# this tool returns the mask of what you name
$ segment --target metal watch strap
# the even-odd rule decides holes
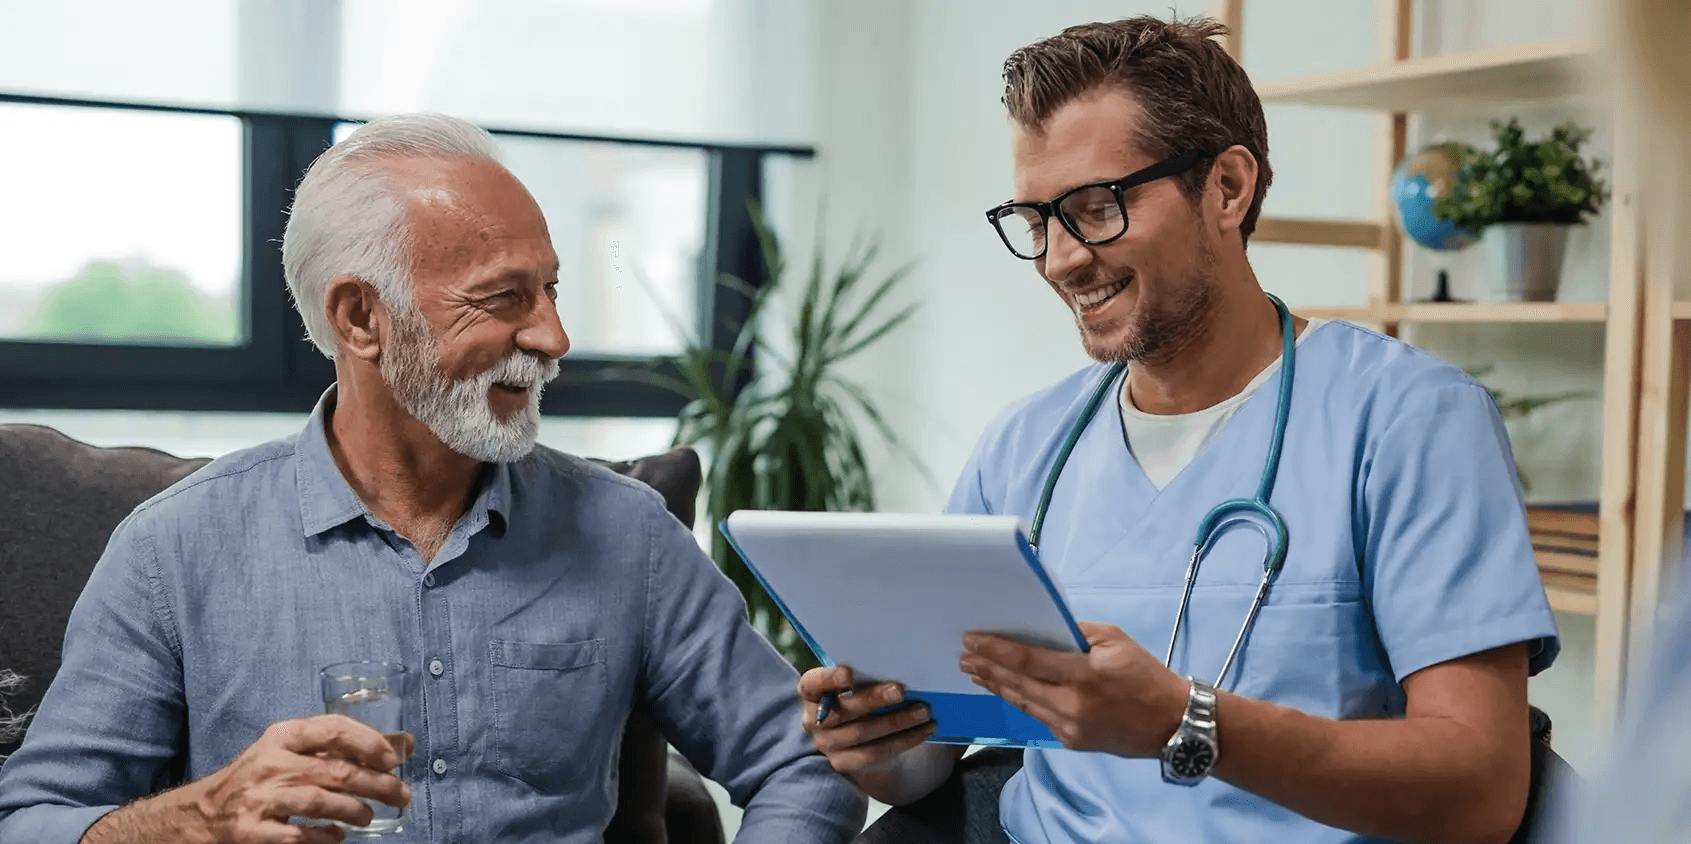
[[[1190,724],[1201,729],[1214,730],[1217,696],[1214,687],[1202,680],[1189,677],[1190,687],[1187,708],[1182,722],[1183,726]]]
[[[1171,785],[1192,786],[1206,779],[1220,753],[1215,718],[1217,698],[1214,688],[1209,684],[1196,678],[1189,677],[1189,692],[1186,710],[1176,731],[1164,747],[1161,755],[1163,780]],[[1189,770],[1193,753],[1207,760],[1200,771]]]

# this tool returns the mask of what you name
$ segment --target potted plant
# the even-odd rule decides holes
[[[721,280],[722,287],[750,297],[750,311],[729,352],[722,352],[693,337],[678,357],[679,380],[652,373],[648,377],[691,399],[680,413],[675,444],[699,447],[709,463],[704,486],[712,558],[745,596],[751,623],[801,671],[820,664],[715,527],[738,509],[870,511],[876,507],[875,490],[860,432],[865,423],[920,469],[920,463],[886,422],[868,392],[839,373],[840,364],[884,338],[914,314],[915,304],[884,315],[886,299],[913,267],[907,264],[871,280],[880,249],[875,238],[859,239],[847,251],[841,266],[829,271],[819,224],[816,246],[805,267],[803,285],[788,321],[774,307],[790,284],[785,252],[755,203],[749,208],[769,280],[759,290],[732,276]],[[770,342],[784,332],[783,343]]]
[[[1517,119],[1491,122],[1496,148],[1488,152],[1460,145],[1451,147],[1461,159],[1454,190],[1434,202],[1434,216],[1462,229],[1484,232],[1492,246],[1494,261],[1492,289],[1501,299],[1512,301],[1554,301],[1559,283],[1568,231],[1600,211],[1607,196],[1605,183],[1596,176],[1601,162],[1579,155],[1591,132],[1570,122],[1554,128],[1548,137],[1529,142]]]

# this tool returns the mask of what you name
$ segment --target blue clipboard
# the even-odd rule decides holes
[[[958,668],[963,628],[995,632],[1037,644],[1083,653],[1089,650],[1058,585],[1040,562],[1018,518],[979,516],[737,511],[718,528],[805,643],[824,665],[851,664],[861,683],[892,679],[905,684],[907,701],[928,704],[938,728],[930,743],[1060,748],[1062,743],[1040,722],[976,685]]]

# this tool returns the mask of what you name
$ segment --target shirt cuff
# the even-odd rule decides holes
[[[87,807],[37,805],[17,810],[0,823],[0,840],[8,842],[16,841],[37,844],[78,844],[89,829],[99,820],[119,807],[115,805]]]

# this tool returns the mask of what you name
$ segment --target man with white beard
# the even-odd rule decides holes
[[[114,533],[69,621],[62,665],[22,746],[0,773],[0,841],[51,844],[139,842],[332,842],[343,836],[325,820],[364,826],[373,816],[361,797],[408,808],[399,841],[598,842],[614,811],[616,756],[623,724],[637,700],[648,706],[667,738],[746,809],[738,842],[847,841],[863,823],[864,801],[814,751],[796,724],[795,672],[747,623],[743,601],[653,490],[580,459],[535,445],[541,391],[569,347],[555,304],[558,263],[540,208],[495,157],[487,134],[454,118],[414,114],[368,124],[318,158],[299,187],[282,248],[288,282],[313,342],[335,362],[336,378],[299,435],[223,457],[139,507]],[[405,733],[390,740],[363,724],[322,713],[318,670],[351,659],[406,664]]]

